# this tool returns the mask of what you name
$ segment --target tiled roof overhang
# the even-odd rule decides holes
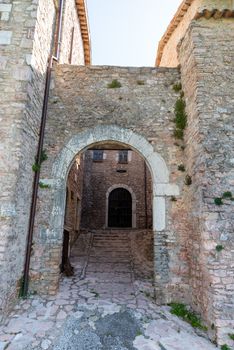
[[[83,42],[84,52],[85,65],[90,65],[91,63],[91,44],[89,27],[86,0],[74,0],[76,1],[78,17],[79,17],[81,32]]]
[[[159,43],[157,55],[156,60],[156,66],[159,66],[162,58],[164,48],[169,40],[171,36],[178,26],[182,20],[188,9],[192,4],[195,0],[184,0],[178,9],[175,15],[169,25],[165,33]],[[203,17],[207,19],[214,17],[212,18],[218,19],[223,17],[224,18],[233,18],[234,16],[234,10],[226,9],[221,10],[217,9],[213,9],[211,10],[207,9],[203,9],[199,11],[199,8],[193,19],[198,19],[202,17]]]

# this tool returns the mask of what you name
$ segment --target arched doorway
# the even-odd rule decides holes
[[[154,269],[156,295],[165,296],[165,280],[164,276],[168,274],[168,266],[164,264],[165,259],[164,234],[167,225],[166,214],[166,197],[179,196],[179,187],[175,184],[169,183],[169,171],[163,158],[156,152],[154,148],[146,138],[128,129],[112,125],[101,125],[74,135],[70,139],[60,150],[56,157],[49,157],[47,167],[51,166],[51,178],[42,178],[44,183],[50,185],[51,196],[49,197],[52,202],[48,203],[48,196],[43,197],[46,205],[50,205],[51,209],[47,221],[47,225],[40,228],[40,237],[43,245],[50,243],[50,250],[46,249],[46,256],[52,252],[55,252],[54,265],[43,273],[43,284],[41,278],[36,290],[44,292],[45,288],[49,289],[48,283],[53,290],[57,288],[59,280],[58,267],[61,262],[61,253],[64,224],[66,189],[67,178],[75,157],[92,146],[107,142],[112,143],[117,143],[122,146],[127,146],[141,155],[149,168],[152,178],[152,186],[153,190],[152,201],[153,225],[154,240],[157,244],[154,245],[155,271]]]
[[[116,188],[110,193],[108,203],[108,227],[117,228],[128,228],[132,227],[132,197],[129,191],[124,188]]]

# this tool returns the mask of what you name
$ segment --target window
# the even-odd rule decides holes
[[[103,150],[94,150],[93,153],[93,161],[96,162],[102,162],[103,160]]]
[[[120,151],[119,152],[119,163],[124,164],[128,163],[128,151],[126,150],[122,150]]]

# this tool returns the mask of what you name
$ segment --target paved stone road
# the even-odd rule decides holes
[[[151,282],[148,280],[140,281],[135,278],[132,254],[127,231],[119,233],[111,232],[81,235],[73,251],[72,263],[75,268],[75,274],[72,278],[62,277],[59,293],[53,297],[42,298],[37,296],[33,296],[26,300],[21,300],[5,323],[0,329],[0,349],[17,350],[47,349],[62,350],[201,350],[213,350],[217,348],[206,339],[197,335],[192,327],[171,314],[168,307],[158,307],[154,302]]]

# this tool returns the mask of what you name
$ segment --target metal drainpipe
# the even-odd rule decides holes
[[[58,61],[60,53],[61,41],[62,26],[63,8],[64,0],[60,0],[58,12],[57,28],[54,31],[53,36],[54,38],[56,34],[56,38],[55,57],[51,54],[48,60],[46,75],[44,95],[42,113],[40,129],[38,146],[36,158],[36,164],[40,165],[43,148],[45,129],[47,115],[49,95],[52,67],[54,60]],[[39,181],[40,177],[40,167],[35,173],[34,177],[32,195],[32,199],[30,211],[29,223],[26,252],[24,269],[22,291],[22,296],[26,297],[28,292],[29,279],[29,275],[30,261],[32,248],[33,234],[35,218]]]

